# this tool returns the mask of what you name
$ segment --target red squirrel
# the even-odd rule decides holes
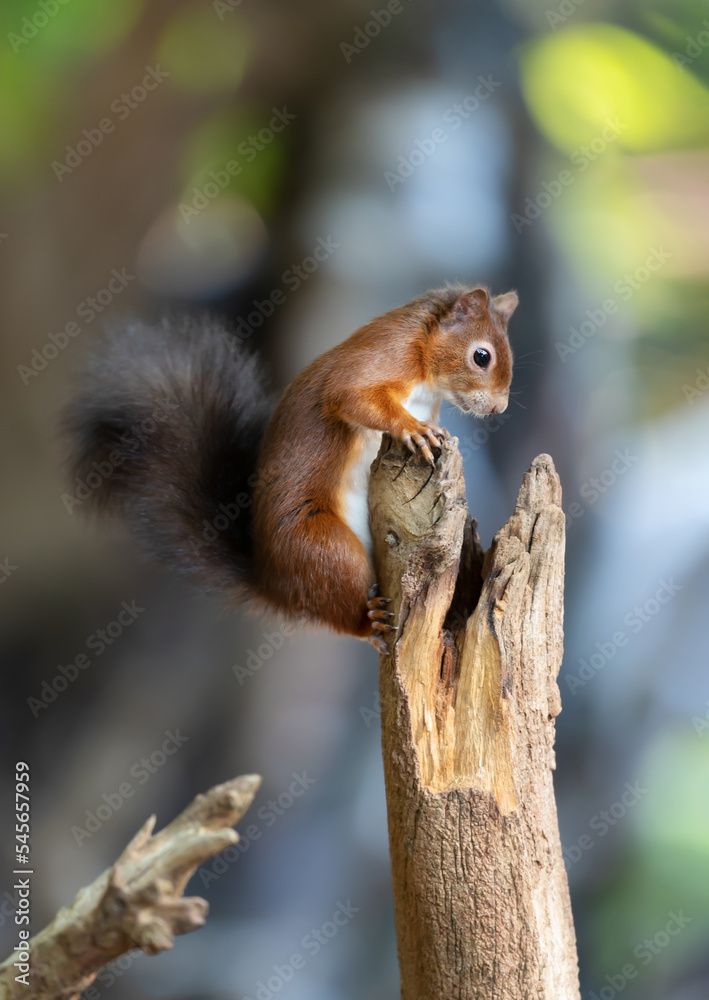
[[[434,451],[447,432],[436,424],[442,399],[475,416],[501,413],[507,408],[513,359],[506,326],[519,301],[514,291],[492,298],[487,289],[455,286],[429,292],[371,321],[311,363],[286,389],[272,414],[258,362],[221,326],[185,317],[153,326],[137,323],[111,333],[89,361],[86,376],[67,413],[74,444],[72,464],[77,481],[92,488],[88,502],[92,507],[120,509],[140,541],[158,558],[194,576],[208,588],[275,609],[293,619],[324,624],[338,632],[364,638],[386,652],[386,634],[394,629],[386,599],[377,595],[371,555],[367,500],[370,466],[386,431],[434,465]]]

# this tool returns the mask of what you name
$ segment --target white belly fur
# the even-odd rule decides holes
[[[362,445],[359,457],[346,474],[346,482],[344,486],[342,517],[350,528],[360,540],[371,557],[372,553],[372,542],[369,524],[368,495],[370,472],[371,465],[379,450],[382,436],[381,432],[360,428]],[[435,393],[425,383],[418,385],[403,404],[405,409],[419,421],[431,421],[433,409],[440,403],[441,397]]]

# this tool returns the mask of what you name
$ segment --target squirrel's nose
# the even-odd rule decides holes
[[[508,403],[508,399],[506,396],[504,400],[499,400],[493,405],[489,411],[490,415],[503,413],[507,409]]]

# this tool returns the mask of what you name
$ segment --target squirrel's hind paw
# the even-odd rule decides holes
[[[371,635],[367,637],[369,642],[381,653],[386,654],[390,651],[384,636],[387,633],[395,633],[399,630],[396,625],[390,623],[394,616],[393,612],[386,610],[386,606],[391,603],[390,599],[377,596],[379,587],[375,583],[370,589],[367,604],[367,615],[371,622],[372,631]]]

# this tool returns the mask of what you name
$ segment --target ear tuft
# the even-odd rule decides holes
[[[488,290],[482,287],[478,287],[462,294],[456,301],[454,309],[455,314],[460,317],[464,317],[480,315],[486,311],[489,305],[490,299]]]
[[[496,297],[492,300],[492,304],[496,311],[499,313],[508,321],[516,309],[519,303],[518,294],[514,291],[510,291]]]

